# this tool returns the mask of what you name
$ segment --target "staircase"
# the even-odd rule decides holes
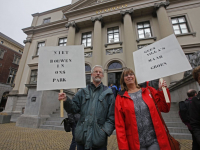
[[[45,124],[40,125],[39,129],[40,128],[43,129],[58,130],[64,131],[64,124],[60,125],[63,119],[66,118],[67,118],[67,114],[65,110],[64,111],[64,116],[62,119],[60,116],[60,109],[57,109],[56,111],[52,113],[51,117],[46,120],[47,121],[43,123]]]
[[[162,113],[163,118],[166,124],[171,135],[176,139],[185,139],[192,140],[192,136],[189,131],[187,127],[181,120],[179,116],[179,111],[178,104],[174,103],[171,103],[171,105],[170,112],[168,113]]]

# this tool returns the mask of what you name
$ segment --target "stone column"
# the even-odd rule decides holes
[[[102,54],[103,56],[102,47],[102,26],[101,22],[102,20],[102,16],[98,16],[100,17],[92,17],[91,19],[93,23],[94,21],[94,31],[93,46],[92,62],[92,68],[95,65],[102,65]]]
[[[28,55],[31,43],[32,40],[30,39],[26,39],[28,40],[24,40],[24,44],[25,44],[24,50],[21,58],[19,66],[15,80],[15,85],[13,89],[10,93],[11,94],[17,94],[19,90],[20,82],[21,84],[22,74],[23,74],[26,63],[26,62]]]
[[[67,45],[75,45],[75,38],[76,24],[75,22],[70,22],[66,24],[65,27],[68,28],[69,28],[68,33],[67,41]]]
[[[168,36],[174,33],[173,30],[172,25],[168,18],[167,12],[166,11],[166,7],[169,6],[169,2],[167,1],[168,2],[155,3],[154,6],[156,10],[157,14],[158,21],[160,29],[161,38],[167,37]]]
[[[168,2],[155,3],[154,6],[156,10],[157,14],[157,17],[160,29],[161,38],[164,38],[172,34],[174,34],[173,28],[171,23],[169,19],[166,11],[166,7],[169,6],[169,2],[167,1]],[[183,78],[183,73],[181,73],[167,77],[164,78],[167,82],[168,85],[173,82],[175,82]]]
[[[105,69],[104,72],[104,77],[102,81],[104,85],[108,86],[108,69]]]
[[[77,26],[76,25],[75,21],[71,22],[70,22],[65,25],[66,28],[70,28],[68,30],[67,45],[75,45],[75,35]],[[72,92],[76,93],[77,91],[77,89],[71,89]]]
[[[133,52],[137,50],[136,39],[136,34],[134,34],[133,27],[132,18],[131,20],[131,15],[133,12],[134,11],[133,8],[132,9],[124,11],[122,11],[119,13],[123,16],[124,30],[124,37],[125,35],[124,39],[125,47],[126,65],[127,67],[133,69],[134,71],[135,67],[134,69],[133,56]]]

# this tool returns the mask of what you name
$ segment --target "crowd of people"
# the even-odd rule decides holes
[[[74,132],[73,130],[73,142],[76,141],[77,146],[77,150],[107,150],[107,139],[113,132],[116,128],[117,141],[119,150],[171,150],[170,143],[167,136],[166,130],[159,115],[158,108],[160,112],[169,112],[171,103],[170,93],[165,81],[159,84],[157,90],[147,84],[144,88],[138,85],[134,71],[128,68],[123,70],[120,81],[120,91],[115,85],[111,84],[110,87],[105,86],[101,81],[104,76],[104,71],[102,66],[97,65],[92,68],[91,72],[92,82],[86,88],[80,89],[72,99],[68,98],[65,93],[59,93],[58,99],[64,101],[64,108],[67,113],[75,114],[80,113],[80,118],[75,125],[76,127]],[[190,96],[192,90],[188,91],[189,95],[187,101],[190,101],[189,106],[189,122],[185,122],[191,132],[193,139],[193,150],[199,149],[200,141],[200,93]],[[194,79],[200,84],[200,68],[196,68],[193,72]],[[170,103],[166,102],[163,94],[162,87],[166,87]],[[70,150],[76,149],[72,146],[74,149],[70,148]]]

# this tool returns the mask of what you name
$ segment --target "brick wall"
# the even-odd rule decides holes
[[[5,52],[2,60],[0,57],[0,83],[2,83],[6,84],[7,82],[10,71],[11,67],[12,68],[17,70],[19,65],[13,63],[14,58],[14,54],[15,55],[21,58],[21,54],[1,44],[0,45],[0,50],[4,50]]]

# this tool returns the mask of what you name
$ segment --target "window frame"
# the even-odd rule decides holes
[[[30,77],[29,84],[37,84],[37,79],[38,73],[38,69],[33,69],[32,71],[31,69]],[[32,80],[30,79],[34,78],[36,77],[36,82],[35,83],[30,81]],[[33,71],[36,71],[36,74],[34,75],[32,75]]]
[[[171,22],[174,34],[177,35],[179,35],[191,33],[191,31],[188,21],[187,17],[185,15],[181,15],[179,16],[175,16],[170,18],[171,20]],[[182,30],[180,26],[181,24],[185,24],[188,32],[186,33],[182,33]],[[178,26],[180,33],[181,34],[176,34],[174,29],[174,25],[178,25]],[[179,21],[178,18],[182,18],[183,17],[185,21],[186,22],[179,23]],[[172,21],[174,19],[176,19],[178,22],[178,23],[173,24]]]
[[[6,51],[2,49],[0,49],[1,53],[2,52],[0,56],[0,59],[3,59],[4,55]]]
[[[89,84],[91,83],[91,69],[92,71],[91,65],[87,64],[85,64],[85,81],[87,86]],[[86,71],[86,65],[90,67],[90,71]],[[87,83],[87,76],[90,76],[90,82],[88,82],[88,84]]]
[[[13,63],[17,65],[19,65],[21,58],[21,57],[15,54],[14,53]],[[17,60],[18,58],[18,62]]]
[[[120,42],[120,30],[119,26],[114,26],[116,27],[111,27],[107,28],[107,43],[113,43]],[[117,33],[118,33],[118,38],[119,36],[118,41],[114,42],[116,41],[110,42],[108,41],[110,41],[109,36],[110,35],[112,34],[113,36],[113,41],[114,39],[114,34]],[[109,29],[113,29],[113,33],[108,33],[109,31]],[[114,32],[114,31],[117,27],[118,28],[118,32]]]
[[[51,17],[50,17],[43,19],[43,24],[46,24],[51,22]],[[48,22],[45,22],[46,21]]]
[[[9,84],[13,84],[14,83],[17,72],[17,69],[13,68],[10,68],[9,74],[7,80],[7,82],[5,83]],[[9,76],[12,75],[12,77]],[[13,76],[14,74],[14,78]],[[12,73],[12,74],[11,75],[11,73]]]
[[[141,21],[136,23],[136,27],[138,36],[138,39],[146,39],[154,37],[153,36],[151,25],[151,21],[149,20],[147,21]],[[146,37],[145,30],[146,29],[149,28],[150,30],[151,36],[150,37]],[[143,29],[144,37],[145,38],[141,38],[139,37],[140,33],[139,35],[139,30],[140,30]],[[143,28],[138,28],[138,25],[142,23],[143,24]],[[149,23],[149,27],[144,27],[144,23]]]
[[[36,52],[36,56],[39,56],[39,52],[38,51],[41,46],[39,46],[39,44],[44,43],[44,46],[46,46],[46,41],[42,41],[37,43]]]
[[[83,40],[85,39],[86,41],[86,46],[84,43],[84,47],[93,47],[92,46],[92,31],[88,31],[90,32],[85,32],[81,34],[81,45],[83,45]],[[88,39],[91,39],[91,45],[89,46],[88,45]],[[84,38],[83,37],[86,33],[86,38]],[[87,37],[90,33],[91,37]]]
[[[60,43],[60,40],[63,39],[63,40],[68,38],[66,37],[62,37],[62,38],[59,38],[58,41],[58,46],[61,46],[60,44],[66,44],[66,45],[62,45],[62,46],[66,46],[67,45],[67,41],[66,39],[66,42]]]

